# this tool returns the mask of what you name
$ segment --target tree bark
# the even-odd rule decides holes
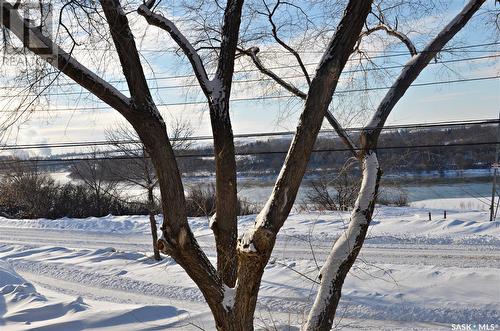
[[[376,154],[373,150],[364,155],[362,160],[363,174],[362,184],[352,213],[350,219],[349,227],[337,240],[320,272],[320,276],[321,284],[313,306],[310,311],[304,330],[330,330],[332,326],[336,311],[341,295],[341,290],[346,276],[356,259],[364,241],[372,216],[376,200],[380,180],[382,172],[381,172]]]
[[[334,320],[335,314],[341,295],[341,289],[345,279],[357,256],[364,242],[375,204],[381,175],[376,154],[378,139],[387,118],[394,107],[412,83],[431,60],[444,46],[468,21],[486,0],[471,0],[464,8],[426,47],[423,52],[412,57],[383,99],[369,123],[363,130],[360,137],[362,150],[359,155],[363,164],[363,183],[356,202],[347,231],[335,243],[326,262],[320,271],[321,281],[318,293],[303,330],[330,330]]]
[[[149,187],[148,190],[148,207],[150,224],[153,244],[154,259],[157,261],[161,260],[160,252],[157,245],[158,238],[157,231],[157,226],[155,216],[155,204],[154,199],[153,188]]]
[[[217,257],[217,269],[225,284],[231,287],[235,286],[237,275],[237,259],[236,250],[238,233],[237,224],[237,186],[236,169],[235,150],[232,130],[229,118],[229,105],[222,104],[218,103],[210,106],[210,115],[214,140],[214,147],[216,178],[216,205],[215,222],[213,222],[211,227],[214,233],[216,243]]]
[[[268,261],[275,243],[276,235],[288,216],[293,204],[324,117],[330,103],[339,78],[362,28],[371,7],[371,1],[350,0],[348,4],[336,33],[322,59],[319,65],[315,76],[311,83],[310,91],[295,135],[285,161],[271,195],[266,205],[256,218],[255,225],[240,238],[238,244],[239,263],[238,270],[238,281],[236,294],[235,307],[237,318],[243,328],[253,330],[253,315],[263,272]]]

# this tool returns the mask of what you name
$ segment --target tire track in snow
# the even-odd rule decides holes
[[[89,272],[71,266],[35,261],[26,261],[18,259],[8,259],[13,267],[22,273],[29,274],[27,278],[51,290],[71,295],[87,297],[92,300],[99,300],[122,303],[154,304],[154,301],[173,304],[169,300],[184,302],[188,301],[198,303],[203,305],[205,301],[200,291],[195,288],[158,284],[116,275],[108,275],[96,272]],[[378,300],[347,294],[343,298],[339,306],[339,311],[346,318],[404,321],[450,323],[467,323],[473,320],[488,323],[500,320],[500,315],[498,311],[484,307],[433,307],[432,304],[424,306],[407,302],[394,306]],[[258,310],[265,313],[277,312],[295,314],[303,314],[310,306],[310,298],[259,296],[258,303]],[[73,288],[77,284],[81,289]]]
[[[88,272],[82,269],[53,263],[46,263],[38,261],[26,261],[18,259],[10,259],[8,260],[14,269],[18,270],[22,273],[29,273],[35,275],[42,275],[46,277],[82,285],[84,284],[94,288],[111,289],[117,291],[139,294],[146,296],[162,297],[185,301],[204,302],[202,294],[197,288],[183,287],[171,285],[157,284],[141,280],[137,280],[122,276],[105,274],[96,272]]]

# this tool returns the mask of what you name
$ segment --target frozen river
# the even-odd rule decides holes
[[[406,193],[410,202],[432,199],[457,198],[474,198],[485,197],[491,195],[491,181],[485,181],[484,177],[465,177],[460,179],[451,177],[447,178],[437,178],[434,183],[427,180],[420,183],[418,178],[403,184],[395,191],[400,192],[402,191]],[[238,184],[239,195],[252,203],[259,204],[264,203],[271,193],[273,185],[273,178],[269,177],[262,178],[258,177],[245,177],[240,180]],[[209,185],[214,180],[206,177],[202,178],[185,177],[184,180],[186,188],[203,185]],[[297,202],[302,202],[310,190],[310,181],[304,180],[298,194]],[[69,172],[50,173],[59,182],[67,182],[72,180],[68,176]],[[140,189],[136,190],[128,188],[127,191],[131,196],[139,193]],[[387,189],[393,191],[392,186]]]

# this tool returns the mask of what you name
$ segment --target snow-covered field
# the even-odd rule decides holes
[[[0,330],[185,330],[214,329],[211,317],[200,293],[182,270],[169,257],[158,263],[150,258],[150,243],[148,219],[142,216],[122,217],[107,216],[103,218],[44,220],[11,220],[0,218]],[[487,324],[500,331],[500,222],[488,222],[489,212],[463,202],[443,200],[418,202],[407,208],[378,207],[367,241],[355,266],[347,278],[335,324],[338,329],[399,330],[452,330],[452,324]],[[334,240],[344,230],[349,214],[337,212],[312,212],[291,215],[278,238],[276,249],[264,275],[255,322],[256,328],[268,330],[298,330],[314,298],[319,264],[324,260]],[[215,258],[212,235],[206,218],[194,218],[190,223],[201,245],[211,258]],[[253,216],[240,217],[240,230],[252,225]],[[447,218],[443,220],[443,209],[447,209]],[[428,211],[432,211],[432,221],[428,221]]]

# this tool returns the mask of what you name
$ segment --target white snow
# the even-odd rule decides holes
[[[209,228],[212,229],[214,224],[216,223],[216,213],[213,213],[215,214],[211,216],[209,222]]]
[[[152,259],[148,216],[108,217],[103,218],[47,220],[8,220],[0,217],[0,330],[20,330],[42,328],[49,330],[142,330],[147,329],[214,330],[213,320],[200,292],[181,268],[168,257],[158,263]],[[437,209],[413,207],[380,207],[376,209],[366,242],[357,261],[346,280],[335,325],[345,330],[355,329],[450,330],[452,323],[498,323],[500,308],[500,222],[488,222],[488,211],[462,208],[453,209],[450,201],[436,201]],[[275,328],[284,330],[300,328],[317,292],[318,267],[312,258],[311,245],[320,268],[326,259],[335,239],[345,233],[349,212],[311,212],[290,215],[278,237],[275,250],[263,277],[256,316],[256,329]],[[189,219],[195,236],[214,264],[216,257],[213,234],[205,217]],[[239,229],[252,228],[256,216],[239,217]],[[224,307],[233,307],[234,290],[228,289],[224,294]],[[447,219],[442,218],[442,208],[447,208]],[[434,217],[428,222],[429,210]]]
[[[419,208],[438,209],[442,211],[447,210],[467,210],[488,211],[489,209],[491,198],[489,197],[478,197],[474,198],[451,198],[433,199],[429,199],[413,202],[409,204],[413,207]]]
[[[79,231],[102,232],[116,232],[120,233],[143,232],[150,232],[150,225],[146,222],[147,216],[113,216],[109,215],[104,217],[92,217],[80,219],[72,218],[63,218],[54,220],[50,219],[8,219],[0,216],[0,227],[34,228],[43,228],[50,229]]]
[[[336,241],[328,257],[320,271],[321,279],[321,283],[315,301],[311,310],[306,324],[304,330],[312,330],[316,329],[319,316],[323,315],[326,308],[335,292],[334,284],[338,274],[340,266],[344,263],[356,246],[356,240],[360,234],[363,226],[367,225],[369,221],[366,216],[371,202],[373,201],[375,194],[377,178],[377,174],[379,170],[379,165],[376,153],[372,152],[366,155],[363,160],[363,178],[359,194],[352,212],[349,225],[347,229]]]
[[[224,284],[223,286],[224,290],[224,292],[222,304],[223,305],[225,310],[227,311],[231,310],[234,306],[235,301],[236,289],[237,288],[231,288]]]

